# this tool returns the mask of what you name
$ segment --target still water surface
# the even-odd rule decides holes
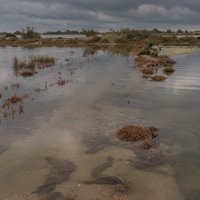
[[[29,94],[28,98],[24,99],[24,113],[20,115],[16,113],[12,116],[3,117],[4,109],[1,107],[0,144],[0,191],[1,199],[17,200],[26,199],[44,199],[48,194],[51,199],[57,199],[52,196],[58,194],[65,196],[70,187],[75,190],[74,195],[76,199],[85,200],[98,198],[107,199],[105,195],[115,187],[111,184],[86,184],[85,181],[90,181],[97,177],[94,173],[98,166],[107,163],[106,167],[100,172],[102,177],[111,176],[123,180],[130,181],[130,186],[126,192],[130,194],[130,199],[137,200],[151,199],[160,200],[174,199],[179,200],[200,199],[199,183],[200,177],[200,114],[200,83],[199,79],[200,73],[199,61],[200,51],[190,54],[171,56],[177,63],[174,67],[176,72],[161,83],[152,82],[142,78],[142,76],[134,66],[133,56],[123,56],[100,50],[92,51],[79,48],[70,48],[44,47],[40,48],[0,47],[0,91],[3,95],[0,104],[7,98],[15,94],[20,95]],[[159,128],[159,135],[156,139],[156,146],[149,150],[142,150],[139,146],[141,142],[131,143],[121,141],[115,136],[118,128],[127,124],[154,126]],[[24,78],[17,75],[12,68],[12,59],[16,56],[24,60],[30,55],[48,55],[56,58],[56,66],[42,70],[36,69],[38,73],[30,78]],[[58,179],[63,172],[63,166],[71,169],[65,179]],[[59,86],[55,83],[60,79],[69,80],[64,86]],[[11,83],[20,83],[19,88],[11,88]],[[38,88],[44,89],[46,84],[48,90],[37,92],[34,90]],[[48,186],[48,181],[53,187]],[[65,61],[66,57],[71,61]]]

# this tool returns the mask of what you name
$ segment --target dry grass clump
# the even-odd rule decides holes
[[[161,55],[160,57],[159,55],[158,65],[159,65],[163,67],[171,66],[175,64],[176,62],[167,56],[163,55]]]
[[[36,65],[39,69],[52,66],[55,65],[55,59],[54,57],[46,56],[31,56],[27,59],[29,60],[22,60],[22,61],[16,57],[14,57],[13,62],[13,67],[17,76],[19,74],[19,70],[29,70],[34,72],[32,74],[27,72],[25,72],[20,75],[28,76],[32,76],[34,73]]]
[[[46,56],[33,56],[32,59],[37,63],[50,63],[55,64],[55,58],[54,57]]]
[[[35,67],[35,64],[33,60],[31,58],[27,63],[27,60],[24,60],[22,61],[16,57],[14,57],[13,62],[13,68],[16,69],[26,69],[24,68],[28,69],[32,69],[32,71]]]
[[[152,67],[148,68],[146,67],[142,67],[144,68],[140,68],[140,71],[145,75],[150,75],[154,74],[154,69]]]
[[[31,77],[32,76],[37,72],[29,70],[24,70],[26,71],[23,71],[19,74],[24,77]]]
[[[165,80],[166,78],[166,77],[159,75],[155,75],[157,76],[153,76],[149,77],[154,81],[157,82],[161,82]]]
[[[148,56],[143,56],[141,55],[137,57],[133,60],[136,62],[138,68],[139,67],[145,67],[143,66],[152,67],[157,66],[157,61],[155,59]]]

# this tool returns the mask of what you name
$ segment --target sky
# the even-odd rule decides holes
[[[111,29],[118,30],[129,27],[131,29],[143,29],[150,30],[157,28],[160,30],[165,30],[170,29],[175,31],[179,29],[184,30],[200,30],[200,0],[97,0],[39,0],[0,0],[0,32],[6,31],[9,32],[20,31],[27,26],[34,27],[36,32],[56,31],[60,30],[61,31],[72,30],[81,31],[82,28],[92,28],[101,32],[110,31]]]

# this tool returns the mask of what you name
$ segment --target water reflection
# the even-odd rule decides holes
[[[107,53],[112,56],[115,55],[119,55],[123,57],[128,57],[130,52],[133,47],[125,45],[117,45],[113,46],[107,45],[100,45],[102,46],[94,45],[96,46],[91,46],[86,48],[84,51],[83,56],[85,56],[86,58],[86,56],[98,54],[98,52],[99,50]]]

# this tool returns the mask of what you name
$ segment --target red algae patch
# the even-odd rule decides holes
[[[156,75],[156,76],[149,77],[154,81],[157,82],[161,82],[165,80],[167,78],[165,77],[160,75]]]
[[[117,131],[117,137],[122,140],[124,141],[128,141],[133,142],[141,140],[145,140],[141,147],[147,149],[154,145],[156,143],[154,139],[153,138],[157,136],[158,136],[158,132],[157,134],[158,129],[152,126],[150,127],[146,127],[138,125],[139,126],[131,125],[125,125]]]
[[[60,79],[61,80],[58,80],[57,84],[60,86],[64,86],[62,85],[66,84],[66,81],[62,79]]]

